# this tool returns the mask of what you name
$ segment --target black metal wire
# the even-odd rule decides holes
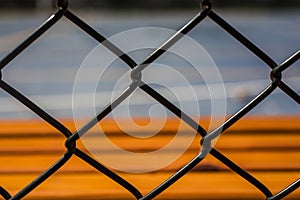
[[[15,98],[23,104],[30,109],[35,113],[41,118],[43,119],[55,128],[66,137],[70,137],[72,133],[62,124],[41,108],[34,103],[30,100],[15,89],[5,82],[1,80],[0,81],[0,87],[9,94]]]
[[[235,29],[218,15],[215,12],[211,11],[208,15],[211,19],[226,31],[233,37],[237,40],[253,53],[264,62],[272,69],[273,69],[278,66],[274,60],[260,49],[254,44],[239,32]],[[300,96],[290,88],[283,82],[279,83],[279,88],[282,90],[292,98],[299,104]],[[299,55],[296,54],[295,57],[296,57],[294,62],[299,59]],[[287,65],[289,64],[288,62]]]
[[[258,180],[253,176],[243,169],[226,157],[219,152],[213,149],[211,151],[212,156],[213,155],[217,158],[224,164],[227,166],[229,166],[229,168],[242,177],[254,186],[259,190],[267,197],[273,196],[270,190],[261,182]]]
[[[173,184],[183,176],[187,173],[193,168],[200,162],[205,158],[201,156],[196,156],[196,157],[192,159],[189,163],[176,172],[174,175],[169,178],[164,182],[150,192],[142,198],[140,199],[144,200],[148,199],[152,199],[158,195],[169,187]]]
[[[202,11],[200,12],[184,26],[178,31],[169,39],[159,47],[152,53],[142,61],[140,65],[133,69],[132,73],[136,73],[137,74],[143,71],[149,64],[153,62],[163,54],[178,41],[186,34],[190,31],[197,25],[208,15],[211,10],[211,6],[208,7],[207,7]]]
[[[153,62],[159,57],[169,48],[173,45],[182,37],[183,33],[187,33],[194,28],[197,24],[201,22],[211,9],[211,5],[197,15],[191,20],[182,28],[156,50],[147,57],[142,63],[132,70],[132,76],[135,76],[143,70],[148,66],[148,62]],[[163,105],[193,128],[202,136],[206,135],[206,131],[198,124],[194,121],[186,114],[165,98],[149,86],[141,81],[140,88]],[[94,30],[70,12],[66,11],[67,17],[77,25],[81,24],[84,26],[83,30],[84,30],[98,41],[103,43],[110,50],[117,55],[123,55],[123,61],[128,64],[133,63],[136,65],[134,61],[127,55],[110,42],[105,42],[107,41],[104,36]],[[133,90],[126,94],[126,91],[110,104],[105,107],[98,115],[81,128],[78,132],[73,135],[67,140],[66,145],[73,142],[78,139],[95,125],[98,121],[102,120],[117,104],[119,97],[122,101],[130,95]],[[172,184],[166,184],[170,182],[169,181],[173,183],[179,179],[171,178],[163,184],[162,183],[164,189],[165,189]],[[189,171],[186,169],[191,169],[191,165],[196,162],[191,162],[186,165],[180,173],[184,172],[186,173]],[[250,183],[257,182],[259,181],[250,175],[245,177],[251,177]],[[233,163],[227,167],[235,169],[235,164]],[[154,192],[154,193],[150,192],[152,196],[160,193]],[[172,176],[174,177],[178,177],[177,173]],[[78,19],[81,21],[78,22],[74,19]],[[244,174],[248,174],[245,171]],[[201,158],[199,162],[203,159]],[[115,106],[111,105],[116,104]],[[161,189],[158,190],[162,191]]]
[[[94,159],[86,155],[85,153],[78,149],[76,149],[74,154],[80,158],[84,161],[92,166],[96,169],[104,174],[113,180],[121,185],[121,186],[125,188],[130,192],[138,199],[142,197],[142,194],[131,184],[118,175],[101,164]]]
[[[280,65],[272,70],[272,74],[276,74],[275,75],[282,72],[292,65],[297,61],[300,59],[300,50],[297,51],[297,52],[287,59]]]
[[[57,171],[74,155],[107,176],[120,185],[129,192],[137,199],[153,199],[172,185],[202,161],[206,156],[209,153],[256,188],[263,193],[268,200],[281,199],[293,192],[300,186],[300,178],[274,195],[265,185],[249,173],[240,167],[220,152],[211,147],[211,141],[220,135],[254,108],[273,92],[278,87],[300,105],[300,98],[298,94],[285,83],[283,81],[282,72],[290,67],[300,59],[300,51],[298,51],[279,65],[277,65],[273,59],[260,49],[212,10],[212,4],[207,0],[202,1],[202,10],[192,19],[181,28],[170,38],[148,56],[139,64],[115,45],[69,10],[67,0],[57,0],[57,11],[51,16],[19,45],[0,61],[0,70],[2,69],[42,35],[64,16],[81,29],[116,55],[132,69],[131,74],[132,82],[127,89],[100,111],[82,127],[73,134],[62,124],[25,96],[2,80],[2,75],[0,71],[0,87],[10,95],[37,114],[42,119],[47,122],[65,136],[66,140],[65,145],[67,149],[63,156],[34,180],[12,197],[7,190],[0,186],[0,195],[6,199],[20,199],[27,196],[34,189],[41,184]],[[230,117],[221,125],[209,133],[197,122],[162,95],[152,88],[146,83],[142,81],[142,71],[163,54],[186,34],[206,18],[209,18],[253,53],[271,68],[270,73],[271,83],[260,93],[236,113]],[[133,93],[137,87],[138,87],[165,107],[175,115],[182,120],[203,137],[201,141],[202,147],[198,155],[165,181],[151,191],[147,194],[143,196],[138,189],[117,174],[100,163],[84,152],[77,148],[76,141],[110,113],[115,108]]]
[[[66,144],[67,147],[75,141],[85,134],[100,121],[104,118],[115,108],[121,103],[131,94],[132,94],[137,87],[137,85],[133,83],[124,91],[110,103],[103,108],[98,114],[83,126],[75,133],[67,139]]]
[[[214,130],[202,139],[202,141],[203,145],[206,141],[206,139],[208,143],[217,137],[223,132],[225,131],[231,126],[235,123],[250,111],[267,97],[276,89],[276,85],[272,83],[267,87],[258,95],[250,102],[241,109],[227,120],[221,125]]]
[[[89,35],[96,40],[101,43],[122,60],[129,66],[132,68],[133,68],[138,64],[126,54],[125,54],[116,46],[108,40],[106,40],[106,38],[82,20],[71,12],[72,11],[67,10],[64,15],[71,21],[79,27]]]
[[[49,168],[42,173],[39,177],[34,180],[21,190],[10,199],[13,200],[18,200],[24,197],[28,194],[33,190],[47,179],[57,171],[72,157],[73,154],[74,153],[68,150],[58,161]]]
[[[239,42],[242,44],[259,58],[267,64],[272,69],[276,67],[277,65],[274,60],[261,50],[249,40],[239,32],[223,19],[213,11],[211,11],[208,16],[212,20],[226,31]]]
[[[67,8],[67,4],[65,7],[59,7],[59,9],[52,15],[39,27],[26,39],[18,46],[4,58],[0,61],[0,70],[1,70],[11,61],[16,57],[30,45],[35,41],[50,28],[62,17]]]
[[[297,179],[297,180],[284,189],[282,190],[278,193],[271,197],[267,198],[267,200],[276,200],[281,199],[285,197],[294,191],[298,188],[300,187],[300,179]]]
[[[11,197],[11,195],[7,192],[9,191],[6,191],[1,185],[0,187],[0,194],[3,198],[4,196],[4,199],[10,199]]]
[[[174,114],[179,118],[181,119],[192,128],[197,132],[203,137],[207,134],[206,130],[183,111],[181,110],[177,107],[171,102],[156,91],[147,84],[143,82],[142,81],[142,85],[139,87],[145,92],[156,100],[161,104],[163,105]]]

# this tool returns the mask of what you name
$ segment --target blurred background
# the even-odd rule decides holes
[[[187,35],[203,47],[216,65],[224,82],[217,82],[216,74],[212,73],[210,64],[203,62],[202,54],[193,51],[183,42],[181,51],[189,52],[192,58],[198,65],[197,69],[200,73],[205,71],[208,77],[196,76],[190,63],[182,58],[166,53],[157,62],[177,70],[188,80],[198,98],[194,100],[177,79],[159,68],[150,75],[155,80],[169,81],[170,87],[164,88],[151,85],[175,104],[183,104],[185,112],[199,120],[201,125],[208,123],[212,111],[211,96],[207,90],[207,80],[217,93],[224,85],[226,96],[215,101],[226,101],[226,115],[231,115],[238,111],[262,91],[270,82],[270,68],[211,20],[207,18],[190,31]],[[299,178],[299,151],[300,109],[299,105],[278,88],[257,106],[244,118],[234,125],[221,137],[216,147],[241,167],[248,171],[269,187],[275,194]],[[72,98],[75,82],[80,68],[90,52],[100,44],[63,16],[56,24],[1,70],[2,79],[27,97],[71,130],[75,132]],[[65,151],[64,140],[53,127],[49,125],[13,97],[0,88],[0,134],[1,186],[13,195],[37,177],[62,156]],[[284,61],[300,49],[300,0],[213,0],[213,10],[260,48],[279,64]],[[108,38],[127,30],[145,27],[157,27],[175,31],[181,28],[200,11],[199,0],[69,0],[69,9],[104,36]],[[168,112],[162,112],[163,108],[143,92],[136,92],[130,98],[129,103],[123,103],[117,107],[118,117],[127,116],[127,106],[132,117],[141,117],[140,124],[133,126],[124,120],[129,129],[123,129],[108,121],[101,124],[106,136],[117,146],[132,152],[142,153],[155,151],[177,138],[179,120],[170,118],[154,137],[145,138],[145,134],[152,134],[158,126],[146,117],[158,117],[159,125],[164,121],[160,119],[162,115],[175,116]],[[209,155],[203,162],[158,198],[165,199],[259,199],[265,198],[259,191],[231,171],[224,165]],[[27,199],[130,199],[132,196],[105,176],[91,168],[74,155],[71,161],[30,194]],[[0,0],[0,61],[6,56],[30,34],[56,11],[55,0]],[[200,137],[195,137],[191,146],[178,160],[158,172],[141,175],[117,172],[123,177],[131,182],[145,194],[158,185],[199,153]],[[106,71],[105,75],[94,92],[97,111],[101,110],[110,100],[116,83],[122,75],[131,69],[117,58]],[[148,162],[138,166],[139,159],[127,160],[113,147],[102,145],[93,134],[99,131],[92,130],[88,133],[98,155],[111,158],[127,167],[129,171],[149,168]],[[84,119],[94,117],[87,111],[93,106],[88,98],[91,94],[90,90],[95,84],[88,73],[82,80],[77,102],[76,116]],[[282,73],[283,81],[300,95],[300,62],[298,61]],[[131,35],[138,41],[152,41],[158,46],[172,35],[157,31]],[[155,49],[142,49],[128,53],[136,62],[140,62]],[[162,151],[162,157],[157,156],[156,162],[164,161],[171,155],[177,155],[182,145]],[[179,137],[183,144],[187,144],[186,139],[194,138],[194,130],[187,126]],[[300,195],[298,188],[288,199],[299,199]],[[101,54],[96,62],[90,65],[102,67]],[[79,141],[77,147],[84,150],[88,146]],[[142,138],[134,137],[128,133],[141,134]],[[114,44],[121,48],[123,40]],[[151,131],[145,131],[149,122]],[[199,105],[199,110],[195,109],[195,102]],[[155,163],[150,158],[149,163]],[[99,138],[103,137],[102,131]]]
[[[129,0],[124,1],[118,0],[72,0],[70,2],[73,8],[89,8],[112,9],[142,9],[194,9],[200,2],[196,0],[162,0],[164,1],[158,0],[149,1]],[[261,0],[245,1],[229,0],[225,1],[217,0],[212,0],[214,6],[220,8],[258,8],[265,8],[269,9],[276,8],[288,8],[292,7],[294,8],[300,6],[300,2],[296,0],[288,0],[284,1],[278,0]],[[27,0],[23,1],[19,0],[12,0],[8,1],[4,0],[0,0],[1,6],[3,8],[31,8],[29,9],[38,8],[49,8],[49,6],[55,7],[55,0]]]
[[[79,68],[86,57],[98,43],[65,18],[63,17],[58,23],[3,69],[3,79],[54,116],[66,118],[72,117],[72,96],[74,81]],[[273,0],[239,1],[232,0],[224,1],[213,0],[214,10],[233,26],[264,51],[279,64],[300,49],[300,0]],[[198,0],[157,0],[149,1],[127,0],[69,0],[69,9],[106,37],[110,37],[123,31],[141,27],[159,27],[177,30],[200,11]],[[214,61],[222,75],[225,85],[227,100],[227,115],[233,114],[247,103],[270,83],[269,77],[270,69],[266,65],[213,22],[207,18],[187,35],[202,45]],[[21,42],[50,15],[55,11],[55,1],[45,0],[12,0],[8,1],[0,0],[0,59],[4,58],[9,52]],[[256,115],[294,115],[300,113],[300,109],[296,102],[278,89],[249,114]],[[37,116],[1,90],[0,95],[0,118],[33,118]],[[284,81],[298,93],[300,90],[300,74],[299,61],[284,72]],[[198,91],[201,98],[199,102],[201,115],[211,115],[210,94],[202,94]],[[132,100],[131,111],[138,116],[148,115],[143,104],[136,105]],[[111,81],[106,83],[101,83],[105,88],[98,87],[97,95],[102,96],[113,89],[115,83]],[[184,67],[185,63],[179,61],[174,63],[172,59],[166,57],[163,64],[176,67]],[[206,85],[203,80],[188,78],[196,88],[202,88]],[[82,98],[81,113],[83,117],[87,117],[84,111],[90,105]],[[138,60],[148,55],[152,51],[147,51],[135,56]],[[168,40],[169,35],[158,34],[161,41]],[[191,115],[195,115],[194,108],[190,107],[185,111]],[[96,105],[100,108],[107,103],[103,101]],[[122,62],[115,68],[120,69],[125,66]],[[153,101],[148,104],[148,108],[157,103]],[[201,63],[201,58],[195,54],[195,58]],[[185,100],[188,106],[190,99],[186,97]],[[147,35],[138,37],[151,37]],[[212,75],[211,80],[215,80]]]

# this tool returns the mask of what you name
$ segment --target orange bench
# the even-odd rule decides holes
[[[289,116],[285,117],[252,117],[244,118],[234,125],[220,137],[215,147],[226,156],[260,180],[275,194],[300,177],[300,122],[300,116]],[[1,164],[0,171],[0,185],[9,191],[12,195],[19,191],[50,166],[65,152],[64,143],[66,139],[52,127],[46,123],[38,120],[20,121],[0,121],[0,160]],[[156,198],[159,199],[264,199],[264,197],[257,189],[237,175],[209,154],[197,167]],[[132,195],[123,188],[75,156],[73,156],[65,166],[30,193],[25,199],[134,199]],[[139,139],[131,137],[123,133],[112,120],[106,120],[100,123],[108,138],[114,143],[124,149],[134,152],[149,152],[161,148],[173,139],[176,135],[176,129],[179,119],[170,119],[162,129],[160,133],[150,139]],[[173,163],[158,171],[147,173],[136,173],[116,172],[138,188],[144,195],[177,171],[182,166],[194,157],[200,150],[199,142],[201,138],[197,135],[191,145],[183,155]],[[108,146],[97,146],[97,141],[93,137],[93,130],[84,137],[94,143],[98,153],[108,153],[114,159],[122,161],[122,156],[112,148]],[[133,160],[123,167],[129,171],[139,169],[144,169],[148,166],[136,166]],[[70,120],[61,120],[70,130],[75,131],[74,123]],[[300,199],[300,189],[289,195],[286,199]],[[164,159],[174,152],[173,148],[163,153],[156,159]],[[82,142],[78,140],[77,147],[88,152]],[[189,127],[184,127],[187,137],[191,136],[192,131]],[[204,119],[200,122],[207,128],[208,120]],[[139,124],[146,121],[137,120]],[[151,131],[151,127],[144,131]],[[139,131],[137,128],[131,131]],[[185,136],[179,136],[184,140]]]

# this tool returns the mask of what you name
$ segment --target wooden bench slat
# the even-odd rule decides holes
[[[235,174],[230,172],[215,172],[199,173],[191,172],[185,176],[169,188],[156,199],[264,199],[264,196],[255,188],[250,184]],[[70,174],[57,173],[32,192],[26,199],[61,199],[65,198],[80,199],[135,199],[126,190],[103,175],[99,173],[87,173],[82,174],[78,173]],[[267,185],[273,193],[277,192],[299,178],[300,171],[292,172],[285,172],[272,173],[264,172],[253,172],[252,174]],[[164,180],[171,176],[174,173],[160,173],[136,174],[118,173],[128,180],[145,194],[158,185]],[[10,191],[14,193],[21,189],[26,184],[35,178],[39,174],[10,174],[8,175],[1,175],[2,185]],[[297,190],[285,199],[300,199],[300,191]]]
[[[292,133],[273,134],[271,135],[262,133],[258,134],[250,132],[250,133],[233,134],[227,133],[223,134],[217,141],[216,147],[220,150],[231,149],[241,150],[246,149],[250,150],[261,149],[261,150],[268,149],[282,149],[283,151],[287,149],[300,149],[299,140],[300,142],[300,134]],[[53,152],[51,151],[61,152],[65,150],[64,144],[66,139],[62,137],[22,137],[9,137],[1,138],[0,134],[0,154],[15,152],[24,152],[28,151],[43,152]],[[144,148],[147,151],[153,151],[163,147],[173,140],[175,138],[169,135],[165,136],[161,135],[147,140],[141,140],[128,137],[109,137],[110,140],[121,148],[131,151],[137,151]],[[102,138],[101,136],[96,138],[91,136],[87,136],[82,140],[85,142],[77,142],[80,149],[85,149],[84,145],[90,145],[96,147],[98,151],[104,151],[113,150],[111,143],[101,143],[101,145],[97,145]],[[195,150],[195,151],[200,149],[200,137],[195,137],[189,148]],[[183,146],[185,141],[191,142],[188,139],[193,137],[176,136],[176,139],[182,140]]]
[[[229,131],[261,130],[300,130],[300,115],[293,116],[271,116],[267,117],[261,116],[248,116],[241,119],[236,123],[230,127]],[[6,134],[32,134],[47,135],[54,132],[59,133],[56,129],[44,121],[35,119],[33,120],[8,120],[0,121],[0,135]],[[111,132],[118,133],[120,129],[113,120],[109,118],[105,118],[100,124],[102,128],[105,132]],[[181,119],[175,118],[169,118],[164,126],[159,130],[166,131],[172,131],[176,132],[178,130],[178,126],[177,126]],[[73,132],[77,129],[73,120],[69,119],[63,119],[58,120]],[[199,124],[207,129],[209,125],[210,119],[207,117],[201,117]],[[157,124],[161,124],[159,119],[151,121],[153,125],[148,128],[142,129],[145,131],[152,131]],[[183,129],[181,130],[191,131],[192,129],[183,123]],[[78,128],[88,120],[82,120],[76,124]],[[120,120],[122,125],[126,126],[128,124],[128,120]],[[129,128],[133,131],[141,131],[141,128],[131,127]],[[135,121],[142,121],[146,119],[135,119]]]
[[[300,122],[300,116],[290,116],[286,117],[248,117],[241,120],[222,135],[217,142],[216,147],[221,152],[244,169],[250,170],[252,174],[264,183],[275,193],[281,190],[294,181],[299,178],[300,172]],[[53,164],[65,151],[64,143],[65,139],[59,132],[46,123],[39,120],[31,120],[27,121],[0,121],[0,184],[11,193],[14,194],[37,177],[41,173]],[[197,167],[160,195],[157,199],[264,199],[259,191],[234,173],[230,171],[219,161],[209,155]],[[126,190],[103,175],[75,156],[55,174],[52,176],[30,194],[26,199],[135,199]],[[149,140],[133,139],[122,134],[114,122],[108,119],[100,123],[102,127],[110,137],[111,141],[124,149],[135,152],[146,152],[156,150],[167,144],[173,139],[177,129],[179,119],[171,119],[162,129],[163,134],[159,134]],[[132,173],[118,173],[136,186],[145,194],[174,173],[184,164],[191,160],[198,153],[200,148],[199,143],[201,138],[197,136],[184,154],[172,164],[159,171],[151,173],[136,174]],[[124,169],[131,171],[147,169],[147,162],[153,162],[148,160],[128,162],[125,157],[118,153],[109,145],[99,145],[99,139],[92,136],[96,133],[93,129],[84,140],[94,147],[93,155],[101,154],[114,159],[123,164]],[[157,161],[166,159],[172,155],[178,155],[181,146],[187,142],[187,136],[181,136],[177,147],[170,149],[158,157]],[[74,123],[70,120],[61,120],[71,131],[75,131]],[[289,195],[287,199],[300,199],[300,189]],[[85,144],[77,140],[77,147],[86,151]],[[204,119],[200,122],[207,128],[209,121]],[[182,130],[191,135],[191,128],[186,127]],[[133,132],[138,132],[138,129],[132,129]]]
[[[262,152],[240,151],[222,151],[222,153],[245,169],[248,170],[291,170],[300,169],[300,151],[266,151]],[[0,173],[23,173],[40,172],[46,169],[62,156],[62,154],[43,154],[35,155],[37,154],[27,155],[18,154],[9,156],[4,155],[0,155],[1,164]],[[112,162],[117,163],[123,163],[122,165],[124,170],[133,171],[140,171],[147,168],[154,161],[149,158],[138,158],[129,160],[129,158],[120,153],[110,152],[111,153],[93,154],[102,164],[108,159]],[[200,170],[206,169],[207,170],[223,170],[227,169],[223,164],[211,156],[209,154],[197,168]],[[62,168],[62,171],[87,171],[85,172],[94,171],[90,167],[81,160],[71,159],[66,167]],[[172,164],[164,168],[164,170],[179,170],[181,166],[189,162],[192,158],[196,156],[198,152],[187,152]],[[155,162],[159,163],[171,157],[175,158],[179,153],[170,151],[157,155]]]

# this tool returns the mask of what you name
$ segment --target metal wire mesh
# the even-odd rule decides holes
[[[207,154],[210,154],[240,176],[258,189],[268,200],[275,199],[280,199],[288,195],[297,189],[300,185],[300,179],[296,180],[276,194],[273,194],[263,183],[233,162],[220,152],[211,147],[211,141],[225,131],[267,97],[276,89],[280,89],[300,105],[300,96],[284,82],[284,78],[282,72],[292,66],[300,57],[300,51],[298,51],[280,64],[277,63],[212,10],[212,4],[208,1],[201,1],[202,10],[191,20],[186,24],[179,31],[147,57],[139,64],[119,49],[116,45],[111,42],[69,10],[67,0],[57,0],[57,11],[51,16],[26,39],[1,60],[0,65],[1,70],[64,16],[116,55],[123,55],[119,57],[132,69],[131,74],[132,81],[126,90],[102,110],[98,112],[96,116],[85,124],[82,128],[73,133],[56,119],[51,116],[28,98],[4,81],[1,73],[0,87],[35,113],[41,118],[50,124],[66,137],[65,145],[67,150],[56,163],[51,166],[38,177],[13,196],[4,188],[0,186],[0,194],[6,199],[21,199],[27,195],[67,163],[72,156],[78,157],[126,189],[137,199],[153,199],[186,174],[205,158]],[[141,80],[141,73],[147,66],[153,62],[163,54],[174,44],[181,39],[181,36],[189,32],[205,18],[209,18],[248,49],[267,65],[270,69],[270,84],[246,105],[222,124],[208,134],[204,128],[176,106],[146,83]],[[127,181],[97,161],[77,147],[76,141],[110,113],[116,107],[135,91],[138,87],[157,101],[164,106],[196,131],[202,136],[201,147],[200,153],[173,175],[147,194],[143,196],[140,191]]]

